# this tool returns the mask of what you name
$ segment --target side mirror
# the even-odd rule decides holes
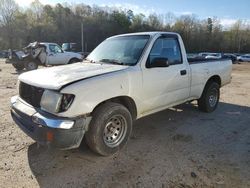
[[[169,65],[168,58],[154,58],[151,63],[147,66],[148,68],[161,67],[168,67]]]

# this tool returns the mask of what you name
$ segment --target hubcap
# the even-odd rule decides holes
[[[209,102],[209,104],[212,108],[213,107],[217,104],[218,98],[218,93],[217,89],[213,88],[210,92],[210,94],[208,98]]]
[[[119,145],[123,140],[126,134],[127,130],[127,123],[125,118],[121,115],[115,115],[110,118],[105,126],[103,134],[103,138],[105,143],[108,147],[115,147]]]

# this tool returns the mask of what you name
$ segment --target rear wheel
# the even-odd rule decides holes
[[[219,101],[220,93],[220,87],[218,83],[214,82],[211,82],[206,85],[202,95],[200,99],[198,100],[198,104],[199,110],[203,111],[204,112],[213,112],[217,107]]]
[[[34,61],[30,61],[25,63],[25,68],[27,71],[34,70],[38,68],[38,64]]]
[[[89,126],[89,130],[86,133],[85,138],[86,142],[90,149],[99,154],[105,156],[111,155],[115,153],[121,149],[127,142],[132,129],[132,118],[130,113],[126,107],[117,103],[110,102],[102,105],[95,110],[93,114],[93,118]]]

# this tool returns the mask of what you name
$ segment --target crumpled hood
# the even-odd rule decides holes
[[[49,89],[57,90],[59,89],[66,84],[91,77],[113,72],[125,69],[129,66],[119,65],[104,64],[86,63],[76,63],[74,64],[66,65],[49,68],[45,68],[36,70],[21,74],[19,77],[19,80],[25,83],[38,87]]]

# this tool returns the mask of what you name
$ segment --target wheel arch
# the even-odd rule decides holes
[[[137,118],[137,109],[135,101],[130,97],[128,96],[120,96],[112,98],[111,98],[102,102],[95,106],[95,107],[92,112],[93,112],[100,106],[105,103],[109,102],[113,102],[118,103],[124,106],[128,109],[131,114],[133,120],[136,120]]]
[[[210,77],[207,81],[203,88],[201,95],[202,97],[202,95],[204,92],[204,91],[208,86],[211,82],[214,82],[219,84],[219,87],[221,87],[221,79],[219,75],[214,75]]]
[[[212,75],[214,76],[210,77],[206,83],[206,85],[207,85],[212,82],[214,82],[218,83],[221,88],[221,77],[218,75]]]
[[[78,62],[82,61],[78,58],[74,57],[71,58],[70,58],[67,64],[70,64],[71,61],[76,60],[76,62],[80,61]]]
[[[198,104],[199,110],[203,111],[204,112],[211,112],[215,110],[219,102],[220,94],[220,89],[219,89],[221,86],[221,80],[220,76],[216,75],[215,75],[211,77],[207,80],[207,81],[202,92],[202,94],[198,100]],[[218,98],[215,100],[217,100],[215,105],[211,106],[212,105],[208,105],[208,100],[211,100],[209,99],[208,99],[207,94],[212,83],[215,83],[219,85],[215,87],[218,87],[218,93],[216,93]]]

